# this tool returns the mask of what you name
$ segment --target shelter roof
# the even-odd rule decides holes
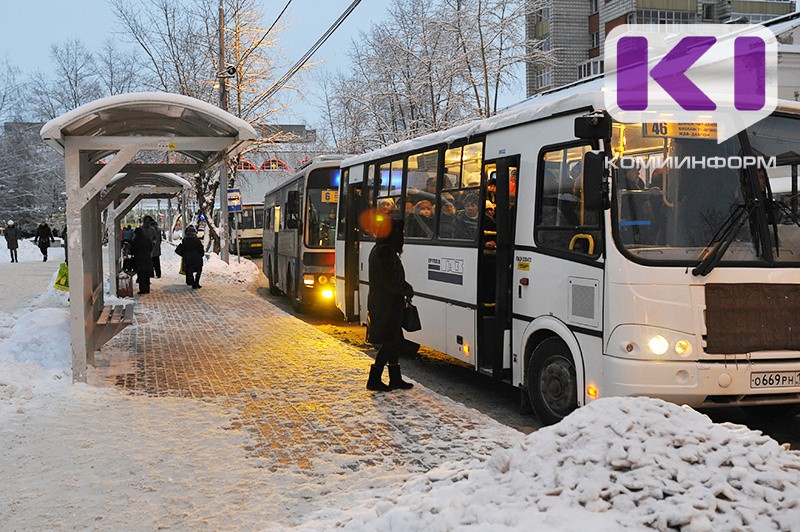
[[[229,148],[232,152],[240,142],[257,138],[257,133],[247,122],[231,115],[219,108],[191,97],[163,92],[148,92],[110,96],[79,107],[48,122],[41,128],[40,135],[46,142],[63,152],[66,137],[150,137],[168,139],[185,137],[222,138],[232,138],[234,144]],[[218,150],[199,150],[177,146],[174,151],[184,154],[197,164],[210,163],[217,154]],[[90,160],[97,161],[114,152],[104,146],[91,151]]]

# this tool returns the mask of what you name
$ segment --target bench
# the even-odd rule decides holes
[[[133,323],[133,304],[121,304],[117,305],[108,305],[104,306],[99,317],[95,323],[95,331],[94,336],[96,349],[101,347],[122,330]]]

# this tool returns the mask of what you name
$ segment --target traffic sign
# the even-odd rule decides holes
[[[227,204],[229,213],[236,212],[241,212],[242,208],[242,198],[240,189],[227,189]]]

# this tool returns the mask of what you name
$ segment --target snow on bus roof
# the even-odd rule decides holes
[[[603,79],[598,77],[553,91],[536,95],[509,107],[491,117],[474,121],[420,137],[395,143],[379,149],[347,159],[342,162],[342,168],[360,164],[364,162],[439,144],[450,144],[459,139],[467,138],[487,132],[551,116],[574,109],[590,107],[597,109],[603,108]]]

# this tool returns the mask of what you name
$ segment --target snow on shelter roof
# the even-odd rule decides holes
[[[511,106],[491,117],[467,123],[417,138],[399,142],[370,152],[347,159],[342,162],[343,168],[401,153],[409,152],[426,147],[443,144],[449,145],[460,139],[473,137],[489,131],[508,127],[548,117],[572,110],[584,108],[602,109],[604,97],[602,92],[603,78],[598,77],[549,92],[533,96],[517,104]]]
[[[140,136],[174,138],[181,137],[232,138],[234,144],[257,138],[257,134],[250,124],[210,104],[187,96],[161,92],[146,92],[117,95],[100,99],[79,107],[48,122],[41,128],[40,135],[44,141],[63,152],[65,138],[71,136],[93,137],[102,136],[116,136],[123,137]],[[209,161],[217,152],[176,150],[201,163]],[[91,155],[91,159],[96,161],[108,154],[109,150],[99,150]]]

